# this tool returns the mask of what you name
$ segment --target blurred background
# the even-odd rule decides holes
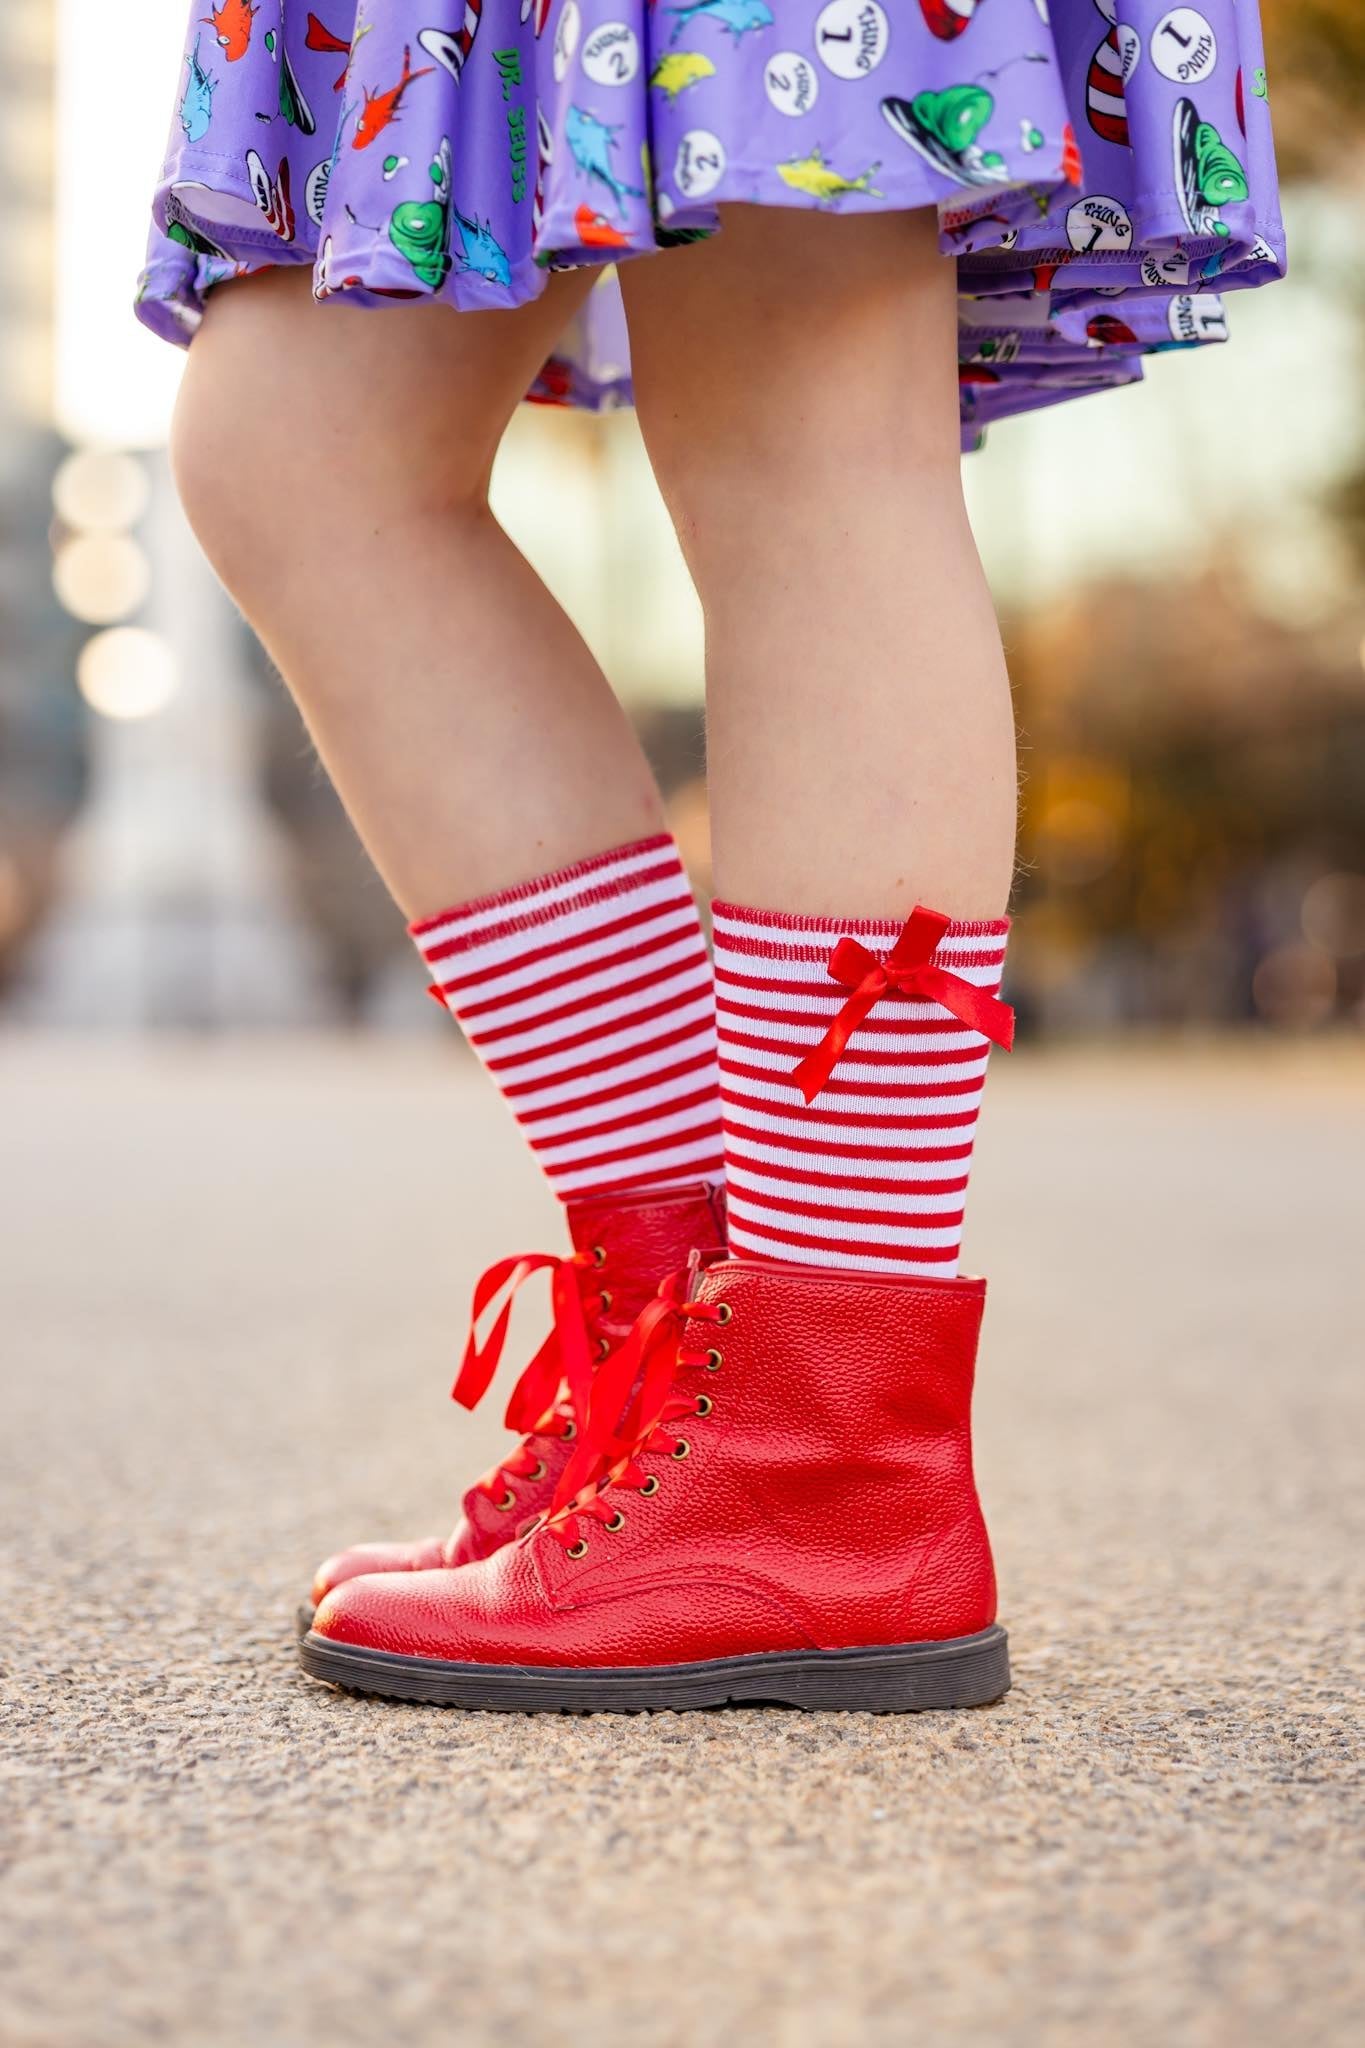
[[[1011,976],[1024,1021],[1040,1037],[1138,1029],[1350,1034],[1365,1031],[1365,275],[1359,258],[1365,155],[1356,115],[1365,84],[1365,13],[1354,0],[1263,0],[1290,244],[1289,281],[1230,299],[1232,346],[1153,360],[1145,384],[1001,426],[967,466],[969,497],[1006,628],[1023,746],[1023,874]],[[181,357],[134,325],[131,302],[180,53],[184,0],[142,0],[134,33],[115,33],[97,0],[6,0],[0,12],[0,1021],[120,1032],[337,1025],[439,1030],[397,919],[352,837],[278,680],[200,560],[170,494],[162,450]],[[707,882],[699,616],[628,414],[595,420],[523,408],[498,464],[498,511],[575,617],[640,723],[700,886]],[[267,366],[243,365],[243,404]]]

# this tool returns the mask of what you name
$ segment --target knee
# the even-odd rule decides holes
[[[268,613],[280,584],[345,559],[360,537],[382,533],[394,547],[425,526],[487,513],[488,453],[475,439],[444,434],[433,446],[414,433],[407,393],[334,379],[306,346],[278,347],[234,308],[234,320],[207,320],[190,353],[175,409],[170,440],[171,470],[188,520],[219,577],[248,614]],[[243,361],[259,365],[243,377]]]
[[[285,517],[285,491],[276,488],[284,462],[290,459],[287,450],[268,447],[249,407],[239,409],[211,375],[192,363],[182,382],[173,417],[169,449],[172,474],[184,512],[204,552],[229,591],[244,602],[251,596],[255,565],[282,533]]]

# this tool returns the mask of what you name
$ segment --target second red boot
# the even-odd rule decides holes
[[[675,1280],[644,1312],[632,1340],[601,1370],[587,1429],[545,1522],[465,1570],[354,1578],[324,1599],[300,1648],[306,1672],[350,1689],[474,1708],[525,1710],[678,1709],[738,1700],[891,1711],[986,1704],[1009,1688],[1007,1638],[995,1619],[995,1574],[972,1471],[970,1405],[984,1282],[906,1278],[726,1260],[701,1271],[687,1300]],[[625,1425],[618,1404],[634,1384]]]
[[[451,1568],[491,1555],[550,1505],[586,1414],[591,1380],[600,1364],[622,1343],[664,1276],[686,1262],[694,1251],[710,1256],[724,1245],[724,1195],[714,1184],[587,1196],[568,1200],[566,1214],[574,1252],[563,1259],[541,1254],[504,1261],[486,1276],[475,1296],[475,1317],[501,1293],[505,1296],[490,1337],[480,1346],[472,1336],[453,1395],[466,1407],[476,1406],[492,1380],[505,1338],[511,1291],[537,1271],[550,1270],[555,1303],[555,1328],[515,1388],[507,1412],[508,1427],[523,1435],[520,1444],[465,1492],[459,1521],[449,1537],[354,1545],[326,1559],[315,1574],[310,1601],[299,1616],[305,1627],[317,1603],[337,1586],[359,1575]]]

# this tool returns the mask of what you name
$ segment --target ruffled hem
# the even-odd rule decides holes
[[[606,274],[527,396],[599,410],[631,401],[628,336],[612,267],[718,231],[727,204],[847,211],[937,209],[941,247],[959,262],[963,445],[976,445],[985,422],[1138,378],[1145,353],[1224,340],[1223,291],[1268,283],[1285,271],[1267,110],[1243,80],[1259,78],[1259,24],[1248,0],[1205,0],[1206,48],[1197,86],[1168,74],[1123,20],[1130,0],[1053,0],[1054,26],[1043,30],[1035,0],[907,0],[903,22],[869,0],[793,0],[778,31],[763,1],[528,0],[519,24],[508,0],[467,0],[462,36],[424,28],[415,0],[396,0],[382,22],[340,34],[278,0],[229,0],[212,12],[239,41],[220,64],[192,25],[179,123],[155,198],[153,241],[137,297],[140,318],[169,341],[191,341],[209,293],[225,281],[275,264],[310,265],[315,296],[372,306],[426,297],[465,311],[512,307],[538,297],[551,270],[595,266]],[[340,104],[329,156],[318,140],[326,93]],[[836,29],[835,54],[821,66],[801,51]],[[861,50],[877,77],[860,76],[844,44]],[[794,47],[772,58],[757,47],[779,35]],[[493,48],[484,5],[506,40]]]

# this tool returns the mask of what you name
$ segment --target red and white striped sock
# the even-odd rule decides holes
[[[850,934],[882,961],[902,931],[898,923],[787,916],[718,903],[713,904],[719,1047],[731,1247],[746,1256],[842,1268],[949,1277],[958,1269],[965,1195],[989,1044],[940,1004],[889,991],[856,1028],[814,1101],[808,1104],[790,1074],[798,1061],[821,1042],[851,993],[828,972],[837,939]],[[1002,974],[1008,921],[949,924],[932,958],[952,975],[994,995]]]
[[[683,1184],[723,1177],[711,975],[698,912],[676,843],[666,833],[421,921],[410,928],[436,986],[508,1102],[558,1195]]]

